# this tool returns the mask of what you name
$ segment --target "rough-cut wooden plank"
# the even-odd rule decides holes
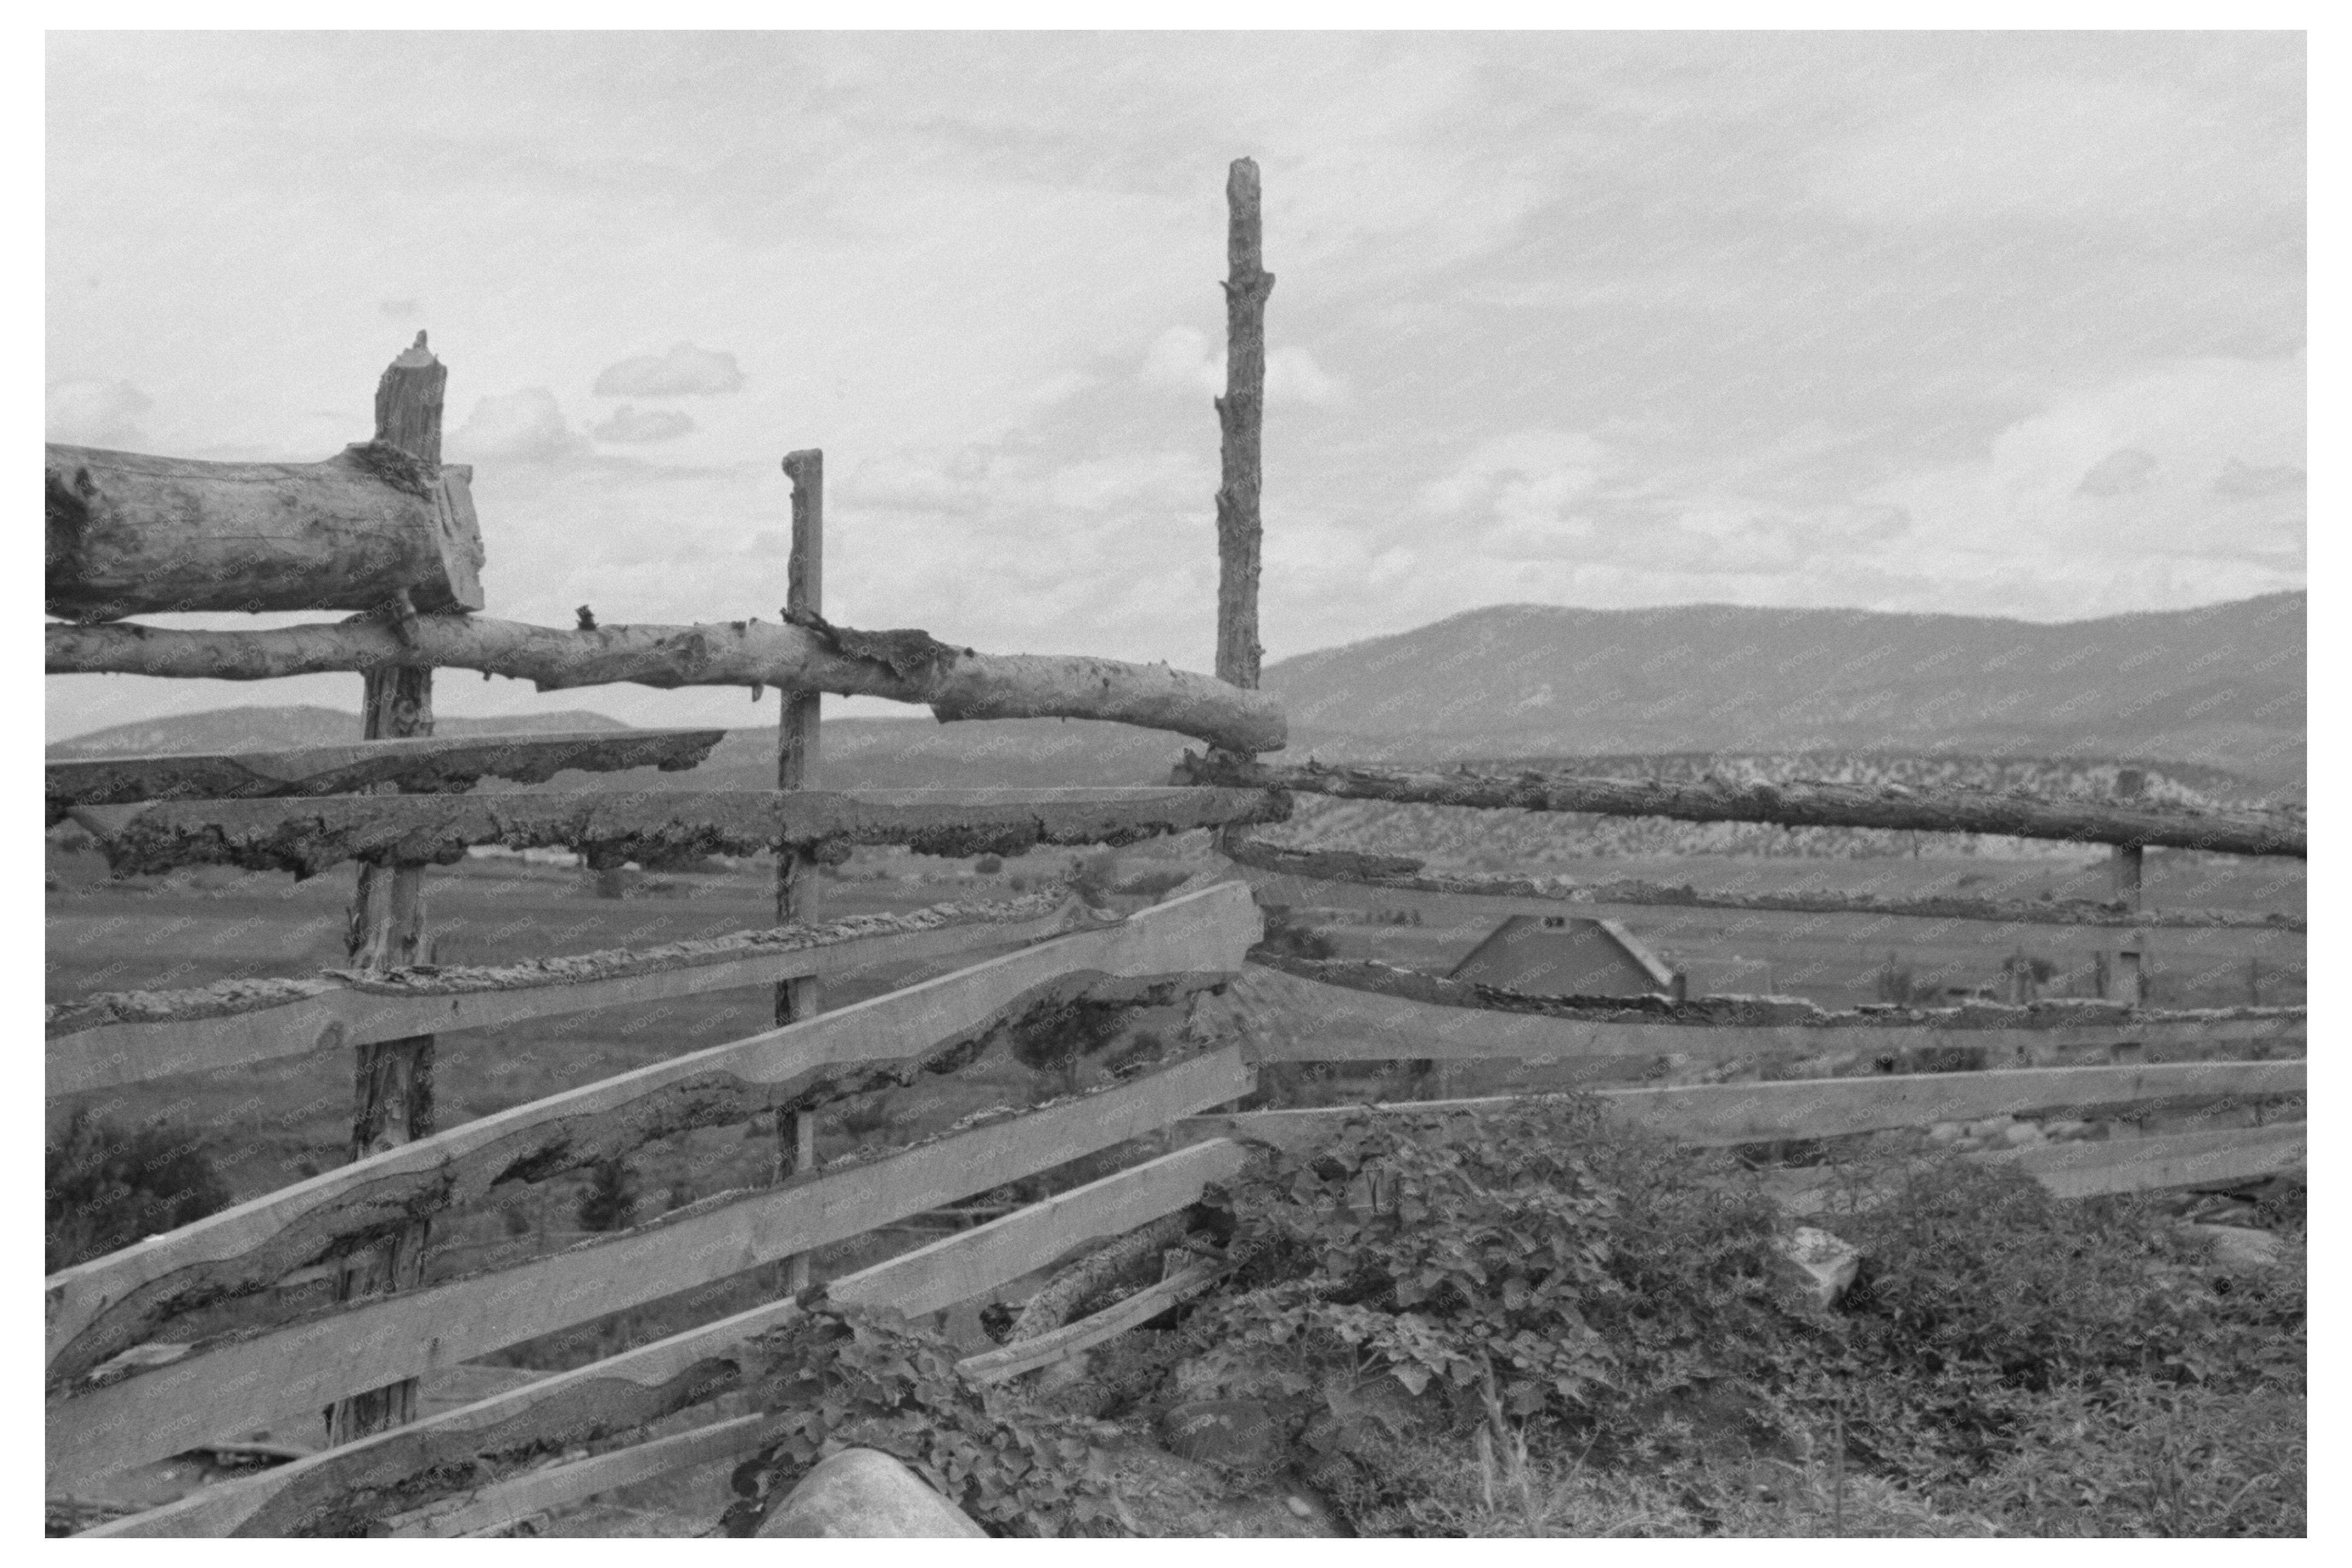
[[[368,977],[348,975],[305,980],[231,980],[192,990],[100,994],[47,1009],[47,1092],[51,1097],[433,1031],[446,1033],[774,982],[786,977],[849,974],[1040,938],[1106,922],[1074,900],[1048,892],[998,904],[943,904],[908,914],[853,916],[823,925],[744,932],[634,950],[617,949],[497,966],[433,967]]]
[[[225,1342],[82,1395],[50,1401],[45,1445],[50,1487],[69,1491],[119,1469],[178,1453],[207,1440],[300,1416],[348,1392],[407,1379],[857,1235],[884,1223],[1057,1166],[1252,1092],[1255,1074],[1232,1047],[1132,1082],[801,1183],[762,1190],[494,1272],[383,1296],[260,1335]]]
[[[2306,1088],[2305,1062],[2294,1060],[2039,1069],[1782,1081],[1763,1083],[1605,1089],[1591,1092],[1616,1115],[1680,1142],[1706,1147],[1813,1138],[2066,1107],[2093,1107],[2188,1098],[2303,1094]],[[1394,1114],[1475,1113],[1507,1108],[1525,1097],[1505,1096],[1218,1114],[1190,1118],[1179,1125],[1180,1135],[1224,1137],[1291,1148],[1311,1147],[1349,1117],[1368,1110]]]
[[[474,1475],[625,1430],[717,1396],[737,1384],[735,1357],[745,1342],[795,1317],[801,1309],[787,1301],[772,1302],[368,1439],[244,1479],[215,1484],[172,1504],[99,1527],[88,1534],[169,1537],[350,1532],[468,1483]],[[913,1317],[935,1312],[1028,1274],[1092,1239],[1121,1233],[1198,1200],[1206,1183],[1232,1179],[1244,1166],[1243,1150],[1213,1141],[1177,1151],[819,1287],[832,1300],[889,1306]]]
[[[2123,902],[2007,900],[1947,895],[1899,898],[1828,889],[1742,893],[1623,879],[1580,884],[1564,878],[1534,878],[1432,872],[1418,859],[1341,852],[1303,851],[1227,831],[1218,845],[1268,902],[1293,903],[1298,880],[1341,885],[1312,900],[1354,907],[1387,907],[1396,902],[1347,896],[1347,889],[1424,893],[1584,905],[1738,910],[1800,914],[1841,914],[2014,924],[2126,927],[2264,929],[2303,933],[2307,927],[2303,917],[2276,913],[2210,909],[2134,910]]]
[[[117,875],[142,874],[207,862],[309,875],[349,859],[454,864],[470,846],[562,847],[581,852],[591,865],[654,864],[718,853],[746,855],[786,845],[826,857],[851,845],[895,844],[940,855],[1021,854],[1040,844],[1118,843],[1237,821],[1279,821],[1289,810],[1286,797],[1264,791],[1148,787],[1129,789],[879,790],[856,792],[670,791],[319,798],[86,808],[72,814],[98,838]]]
[[[2248,1181],[2307,1166],[2307,1125],[2299,1122],[2262,1127],[2180,1133],[2140,1138],[2061,1145],[1966,1156],[1990,1163],[2013,1165],[2030,1173],[2056,1197],[2069,1197]]]
[[[469,491],[470,467],[457,464],[436,472],[380,444],[367,443],[315,464],[218,463],[49,444],[46,463],[47,561],[44,606],[49,614],[97,623],[133,614],[178,612],[366,610],[405,590],[420,610],[482,608],[480,542]]]
[[[1222,887],[1148,909],[1111,928],[1079,932],[798,1023],[666,1061],[469,1123],[292,1186],[49,1277],[45,1290],[50,1376],[69,1379],[149,1337],[167,1317],[233,1296],[254,1295],[294,1270],[329,1260],[420,1217],[476,1203],[499,1182],[543,1180],[692,1127],[740,1124],[760,1113],[803,1109],[961,1066],[995,1040],[1056,1020],[1076,998],[1166,1001],[1234,974],[1261,926],[1244,889]]]
[[[1417,975],[1409,983],[1428,996],[1451,995],[1445,1003],[1330,982],[1375,967],[1276,961],[1289,967],[1327,971],[1328,978],[1307,979],[1255,963],[1234,985],[1222,1009],[1244,1030],[1258,1061],[1335,1061],[1522,1059],[1539,1063],[1597,1057],[1654,1056],[1715,1062],[1771,1052],[1898,1053],[1956,1046],[1983,1051],[1985,1061],[2031,1065],[2069,1050],[2137,1042],[2150,1047],[2300,1042],[2308,1026],[2301,1009],[2168,1015],[2084,1008],[1966,1009],[1922,1015],[1827,1014],[1787,998],[1718,998],[1607,1012],[1519,998],[1513,1011],[1494,1005],[1510,995]]]
[[[1259,169],[1253,160],[1242,157],[1230,164],[1226,193],[1229,206],[1226,390],[1214,402],[1221,431],[1221,484],[1215,497],[1220,568],[1215,673],[1220,679],[1246,689],[1258,686],[1262,650],[1258,643],[1258,597],[1262,533],[1260,511],[1265,304],[1276,279],[1262,267],[1262,229]]]
[[[782,463],[792,486],[792,529],[783,619],[799,624],[821,624],[824,507],[823,452],[806,449],[787,454]],[[776,786],[782,792],[813,789],[818,781],[821,742],[821,693],[784,689],[781,694]],[[785,845],[775,859],[775,918],[778,925],[814,922],[824,901],[820,862],[809,846]],[[778,1144],[775,1173],[778,1180],[811,1167],[814,1157],[815,1119],[813,1111],[780,1115],[775,1130]],[[773,992],[772,1021],[781,1026],[813,1016],[823,1009],[823,982],[807,977],[780,981]],[[800,1253],[782,1265],[781,1284],[795,1292],[810,1285],[812,1260]]]
[[[875,696],[929,706],[940,721],[1029,717],[1097,718],[1191,736],[1212,745],[1250,753],[1279,750],[1286,735],[1282,707],[1271,694],[1238,688],[1197,673],[1080,656],[984,654],[936,642],[921,632],[857,632],[845,628],[746,622],[696,625],[619,625],[565,631],[478,616],[425,617],[400,634],[384,623],[353,622],[247,632],[197,632],[129,624],[45,627],[46,669],[48,674],[108,673],[247,680],[394,665],[470,669],[531,681],[542,691],[621,682],[663,687],[753,685]]]
[[[486,777],[540,783],[564,770],[613,771],[651,766],[669,772],[697,767],[726,734],[722,728],[423,737],[226,755],[177,755],[49,759],[45,763],[47,819],[54,825],[73,808],[167,800],[216,800],[344,794],[389,784],[411,793],[463,792]]]
[[[551,1510],[679,1469],[751,1453],[763,1447],[775,1418],[755,1412],[717,1421],[686,1431],[494,1483],[448,1501],[419,1516],[393,1521],[394,1538],[450,1538],[494,1533]]]
[[[1222,1271],[1221,1264],[1204,1263],[1188,1269],[1098,1312],[1024,1341],[968,1357],[957,1364],[957,1371],[971,1382],[983,1384],[1003,1381],[1065,1360],[1147,1321],[1208,1287]]]
[[[2252,855],[2305,856],[2306,817],[2300,810],[2177,806],[2157,801],[2029,796],[1950,787],[1925,789],[1801,779],[1779,784],[1612,779],[1536,773],[1504,778],[1469,773],[1416,774],[1359,767],[1276,767],[1188,753],[1174,770],[1173,782],[1266,788],[1345,798],[1462,807],[1667,818],[1691,821],[1748,821],[1798,827],[1832,826],[1986,834],[2078,842],[2137,844]]]

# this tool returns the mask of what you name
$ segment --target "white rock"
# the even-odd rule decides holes
[[[2273,1267],[2277,1263],[2281,1245],[2277,1237],[2270,1232],[2236,1226],[2189,1224],[2181,1228],[2188,1236],[2205,1246],[2216,1265],[2235,1273]]]
[[[1831,1233],[1814,1227],[1800,1226],[1777,1244],[1781,1256],[1793,1267],[1807,1300],[1824,1312],[1835,1303],[1854,1281],[1862,1257],[1860,1250]]]
[[[985,1538],[985,1531],[892,1456],[867,1448],[849,1448],[820,1461],[772,1511],[756,1532],[761,1538]]]
[[[1954,1122],[1940,1122],[1930,1128],[1927,1134],[1929,1141],[1937,1145],[1948,1145],[1958,1142],[1963,1135],[1963,1129],[1960,1124]]]
[[[2014,1122],[2014,1118],[2006,1115],[1969,1122],[1964,1130],[1969,1137],[1988,1140],[2000,1138]]]
[[[2039,1126],[2032,1123],[2016,1123],[2005,1129],[2002,1135],[2005,1142],[2011,1146],[2030,1146],[2046,1142],[2046,1136]]]

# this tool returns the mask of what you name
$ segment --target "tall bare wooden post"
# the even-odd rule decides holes
[[[1264,270],[1260,173],[1255,161],[1244,156],[1230,163],[1227,181],[1229,277],[1224,282],[1227,337],[1225,392],[1213,401],[1221,430],[1221,482],[1215,497],[1220,570],[1214,673],[1219,679],[1244,689],[1258,687],[1261,670],[1258,603],[1261,570],[1262,430],[1265,361],[1265,310],[1276,277]],[[1249,756],[1212,748],[1211,760],[1251,761]]]
[[[823,520],[824,498],[822,451],[809,448],[787,454],[782,465],[792,484],[793,523],[785,612],[787,620],[822,614]],[[820,756],[821,693],[782,689],[776,787],[782,791],[814,788]],[[817,920],[822,887],[817,863],[803,851],[778,845],[775,916],[778,925]],[[780,1176],[809,1172],[814,1165],[814,1117],[808,1112],[784,1116],[778,1129]],[[775,991],[775,1021],[785,1025],[822,1011],[820,982],[812,977],[779,982]],[[810,1283],[810,1259],[803,1253],[789,1260],[787,1287],[797,1292]]]
[[[1244,157],[1231,163],[1227,183],[1229,278],[1224,283],[1227,321],[1226,392],[1214,402],[1221,426],[1221,484],[1216,495],[1220,567],[1215,674],[1223,681],[1250,689],[1258,686],[1262,652],[1258,638],[1258,593],[1260,579],[1263,396],[1265,367],[1265,308],[1276,277],[1263,270],[1259,171],[1254,161]]]
[[[434,1132],[434,1036],[425,1035],[357,1046],[355,1099],[351,1152],[354,1161]],[[379,972],[426,960],[423,865],[362,865],[347,928],[347,954],[353,967]],[[446,369],[430,351],[423,331],[383,371],[375,395],[375,439],[439,468]],[[370,671],[363,677],[363,739],[430,737],[433,727],[431,670],[403,668]],[[419,1219],[407,1224],[379,1246],[347,1259],[336,1281],[339,1301],[419,1286],[430,1227]],[[330,1443],[343,1443],[415,1419],[418,1382],[412,1379],[343,1399],[326,1413]],[[383,612],[400,625],[415,614],[404,597]]]

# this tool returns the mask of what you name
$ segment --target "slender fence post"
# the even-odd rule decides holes
[[[2142,909],[2143,847],[2136,843],[2113,845],[2111,855],[2111,897],[2134,912]],[[2143,770],[2136,768],[2119,768],[2113,793],[2124,800],[2137,800],[2144,792],[2147,779]]]
[[[791,482],[793,518],[785,620],[822,615],[823,517],[824,506],[823,452],[806,449],[788,453],[782,464]],[[821,693],[786,688],[782,691],[777,782],[780,791],[814,788],[820,758]],[[805,852],[778,844],[775,915],[777,925],[816,921],[822,897],[818,865]],[[778,1177],[810,1172],[814,1163],[814,1113],[802,1111],[779,1117]],[[782,1025],[811,1017],[822,1010],[821,982],[809,977],[778,982],[775,990],[774,1021]],[[796,1292],[810,1284],[810,1258],[805,1253],[790,1258],[782,1272],[787,1288]]]
[[[357,1046],[351,1156],[354,1161],[433,1133],[435,1037],[425,1035]],[[349,915],[346,952],[353,967],[375,973],[428,960],[423,865],[362,863]],[[381,377],[375,399],[375,441],[399,448],[438,470],[446,371],[419,332],[415,344],[397,357]],[[428,737],[433,730],[431,669],[372,670],[363,676],[363,739]],[[337,1301],[416,1288],[422,1281],[430,1223],[412,1220],[388,1240],[347,1260],[337,1276]],[[340,1445],[415,1419],[417,1379],[343,1398],[325,1413],[328,1442]],[[404,598],[384,608],[396,627],[407,624],[415,613]]]
[[[1221,426],[1221,484],[1216,495],[1220,568],[1215,675],[1233,685],[1251,689],[1258,686],[1262,652],[1258,638],[1258,594],[1260,577],[1263,400],[1265,363],[1264,310],[1276,277],[1263,270],[1259,169],[1253,160],[1244,157],[1232,162],[1227,182],[1229,277],[1224,283],[1227,322],[1226,392],[1214,402]]]

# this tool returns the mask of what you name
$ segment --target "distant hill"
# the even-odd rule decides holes
[[[2305,770],[2306,595],[2296,591],[2179,612],[2052,624],[1976,617],[1700,606],[1619,612],[1511,604],[1469,612],[1412,632],[1282,660],[1264,674],[1291,715],[1290,758],[1405,762],[1495,760],[1591,768],[1605,759],[1640,772],[1698,766],[1709,758],[1836,754],[1851,758],[2000,758],[2148,762],[2210,799],[2299,795]],[[824,725],[821,779],[834,788],[1157,784],[1190,743],[1178,737],[1096,722],[1038,720],[941,725],[917,719],[835,719]],[[231,749],[347,741],[358,729],[357,715],[317,707],[236,708],[112,727],[49,747],[52,757]],[[766,788],[773,783],[773,728],[735,729],[702,767],[688,774],[562,775],[548,788]],[[619,727],[602,715],[576,712],[524,718],[440,720],[443,734]]]
[[[2306,595],[2295,591],[2179,612],[2052,624],[1976,617],[1696,606],[1620,612],[1515,604],[1473,611],[1415,631],[1287,659],[1265,671],[1264,685],[1283,695],[1297,740],[1328,758],[1452,759],[1619,753],[1846,751],[1886,754],[2144,758],[2196,764],[2273,785],[2301,780],[2305,768]]]

